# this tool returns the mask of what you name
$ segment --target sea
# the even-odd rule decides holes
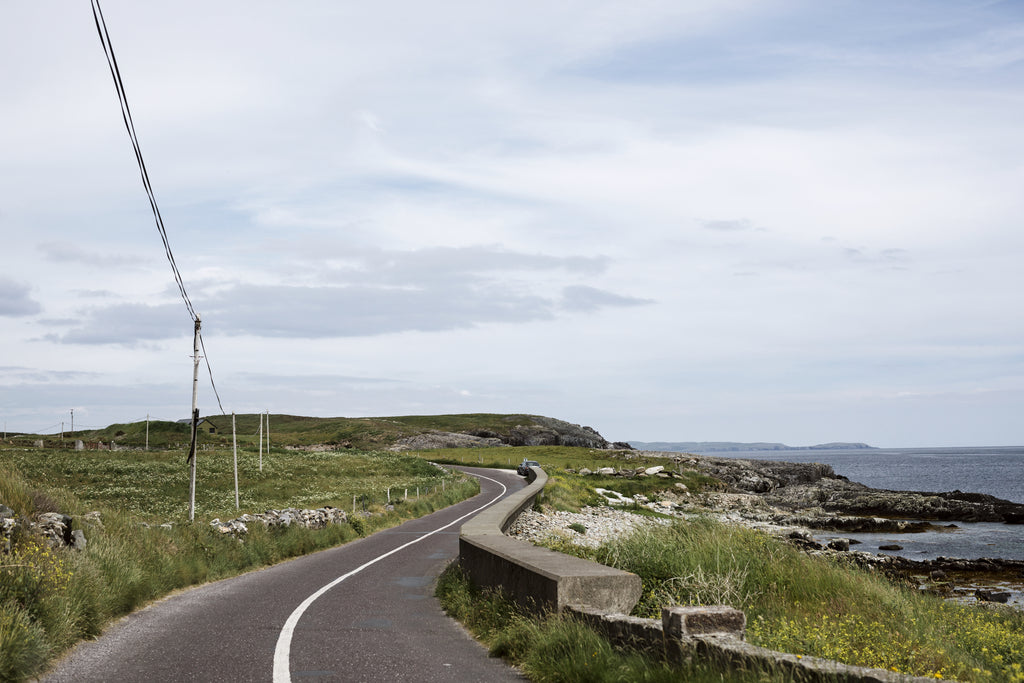
[[[873,488],[896,490],[939,492],[955,491],[989,494],[1013,502],[1024,503],[1024,447],[972,447],[968,448],[835,449],[812,449],[694,452],[710,456],[795,462],[816,462],[831,465],[835,473]],[[851,549],[902,556],[919,560],[943,557],[975,559],[990,558],[1024,560],[1024,525],[956,522],[954,529],[916,533],[882,534],[841,534],[859,543]],[[899,545],[902,550],[881,552],[879,545]],[[834,537],[828,534],[815,534],[819,541]]]

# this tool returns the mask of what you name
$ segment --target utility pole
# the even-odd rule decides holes
[[[270,454],[270,439],[269,416],[269,409],[266,412],[266,431],[267,447],[267,451],[268,457]]]
[[[258,437],[259,443],[259,467],[261,473],[263,469],[263,462],[262,464],[263,456],[263,414],[260,412],[259,417],[260,422],[259,423]]]
[[[191,443],[187,461],[190,467],[189,506],[189,521],[194,521],[195,505],[196,467],[196,451],[198,427],[198,417],[199,413],[197,404],[198,398],[198,376],[200,360],[199,351],[199,340],[201,324],[201,319],[197,316],[195,320],[194,331],[194,353],[193,358],[194,362],[192,400],[192,418]]]
[[[73,434],[74,430],[74,420],[73,407],[70,411],[71,419],[71,428],[70,430]],[[63,431],[63,426],[62,429]]]
[[[145,450],[148,451],[149,437],[149,425],[150,417],[147,413],[146,422],[146,433],[145,446]]]

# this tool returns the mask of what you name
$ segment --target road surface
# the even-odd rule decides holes
[[[272,681],[278,683],[313,681],[523,681],[521,675],[498,659],[493,658],[456,623],[445,615],[433,595],[433,584],[443,567],[458,554],[458,533],[465,516],[525,485],[522,479],[510,471],[466,468],[467,472],[481,477],[481,494],[472,499],[349,544],[177,594],[121,619],[96,640],[80,644],[41,680],[52,682],[113,681]]]

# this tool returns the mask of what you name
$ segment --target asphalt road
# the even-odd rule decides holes
[[[80,644],[41,680],[54,682],[111,681],[271,681],[275,683],[315,681],[524,681],[514,669],[493,658],[456,623],[443,613],[433,593],[434,581],[447,562],[457,556],[460,519],[500,496],[505,486],[508,494],[525,485],[522,479],[510,471],[466,469],[471,474],[482,475],[480,496],[346,545],[173,595],[120,620],[96,640]]]

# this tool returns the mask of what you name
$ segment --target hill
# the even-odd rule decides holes
[[[443,447],[454,446],[554,446],[575,446],[599,449],[628,448],[627,444],[608,442],[593,428],[542,416],[519,414],[482,414],[353,418],[339,417],[309,417],[275,414],[269,416],[270,443],[275,447],[305,447],[322,446],[363,450]],[[191,426],[186,423],[160,421],[142,422],[115,424],[99,430],[81,431],[65,435],[68,440],[80,439],[87,442],[113,443],[120,447],[143,447],[148,442],[151,448],[173,448],[188,444]],[[199,439],[201,444],[230,446],[232,439],[232,415],[213,415],[205,417]],[[235,416],[236,430],[239,446],[257,445],[260,414],[240,414]]]

